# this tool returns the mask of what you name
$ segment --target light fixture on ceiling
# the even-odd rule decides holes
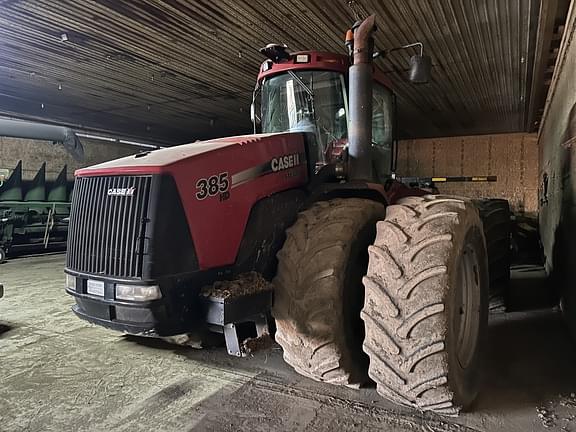
[[[60,34],[60,41],[63,42],[68,42],[70,40],[69,37],[68,33],[64,32]]]

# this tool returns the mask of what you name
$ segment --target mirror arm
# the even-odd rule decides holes
[[[415,43],[409,44],[402,46],[386,50],[383,50],[374,52],[373,57],[374,58],[380,57],[380,56],[384,57],[390,53],[394,51],[402,50],[418,46],[420,47],[420,56],[423,56],[423,45],[420,41]]]

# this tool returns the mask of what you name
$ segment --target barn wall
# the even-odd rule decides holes
[[[536,213],[538,209],[538,150],[536,134],[515,133],[475,136],[465,136],[401,141],[399,145],[398,164],[397,174],[401,176],[417,176],[421,177],[444,176],[497,176],[497,182],[483,183],[468,182],[456,183],[437,183],[438,189],[443,193],[467,196],[476,198],[483,197],[505,198],[509,200],[514,210],[519,212]]]
[[[136,153],[140,150],[138,147],[130,146],[111,142],[81,138],[85,153],[84,161],[78,162],[60,145],[55,145],[47,141],[0,137],[0,170],[13,170],[19,160],[22,160],[23,179],[32,179],[45,160],[46,164],[46,179],[54,179],[66,164],[68,168],[68,177],[72,180],[74,171],[79,168],[92,165]]]
[[[540,179],[542,186],[540,216],[540,231],[546,257],[546,269],[554,276],[558,287],[563,289],[563,309],[567,318],[576,334],[576,174],[576,72],[576,2],[573,2],[569,13],[543,118],[539,134],[540,158]]]

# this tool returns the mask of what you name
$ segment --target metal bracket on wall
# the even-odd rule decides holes
[[[433,177],[399,177],[398,180],[403,183],[411,186],[424,187],[430,187],[437,183],[462,182],[497,182],[497,176],[447,176],[443,177],[439,176]]]

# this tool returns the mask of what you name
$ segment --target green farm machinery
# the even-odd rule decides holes
[[[36,253],[46,251],[63,250],[66,246],[70,208],[70,199],[73,183],[67,180],[67,169],[65,165],[55,180],[51,181],[46,181],[46,162],[42,165],[32,180],[22,180],[22,162],[20,161],[7,179],[0,181],[0,262],[4,261],[7,256],[28,252]]]

